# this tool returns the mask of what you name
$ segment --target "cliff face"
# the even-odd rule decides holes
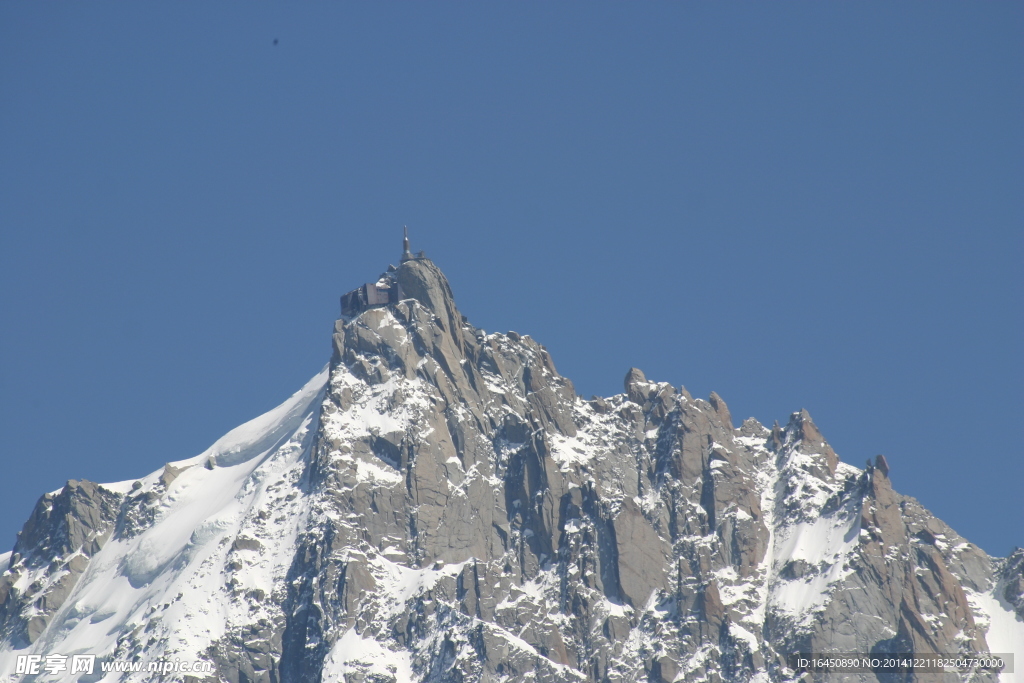
[[[406,299],[336,323],[330,366],[283,406],[229,434],[207,452],[134,482],[103,486],[79,481],[41,499],[10,557],[0,556],[0,674],[12,670],[16,654],[89,652],[111,659],[199,658],[215,664],[214,681],[777,681],[795,679],[784,658],[791,652],[983,652],[1024,639],[1024,550],[1004,560],[991,559],[919,505],[892,490],[884,457],[862,470],[841,462],[804,410],[770,429],[751,419],[735,427],[727,406],[715,393],[706,401],[631,369],[619,396],[582,401],[541,344],[519,334],[484,334],[461,317],[443,274],[427,259],[404,261],[395,276]],[[187,680],[173,672],[162,680]]]

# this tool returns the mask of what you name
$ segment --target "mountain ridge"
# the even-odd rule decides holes
[[[213,662],[217,681],[395,680],[796,680],[784,657],[793,651],[985,652],[997,623],[1024,641],[1024,550],[1000,561],[971,545],[913,500],[893,492],[884,457],[861,469],[842,463],[804,410],[770,429],[750,418],[735,428],[728,407],[715,392],[706,401],[630,369],[621,395],[584,401],[557,371],[547,350],[528,336],[482,332],[460,314],[445,276],[429,259],[406,252],[400,265],[347,296],[349,307],[334,327],[330,365],[283,405],[227,434],[200,456],[170,464],[140,480],[107,486],[77,481],[41,498],[0,574],[0,674],[20,652],[79,651],[143,661],[174,655]]]

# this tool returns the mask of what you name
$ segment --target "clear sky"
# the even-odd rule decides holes
[[[861,3],[3,3],[0,8],[0,553],[8,549],[39,496],[71,479],[128,480],[202,451],[224,432],[283,401],[327,362],[338,297],[398,261],[402,224],[447,274],[461,309],[478,328],[528,333],[545,345],[582,396],[616,394],[630,365],[705,397],[715,389],[738,421],[751,415],[768,424],[806,407],[844,460],[859,466],[879,452],[887,455],[894,484],[994,555],[1024,544],[1024,267],[1024,3]]]

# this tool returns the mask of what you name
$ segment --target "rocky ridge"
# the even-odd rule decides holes
[[[704,400],[631,369],[618,396],[583,400],[557,371],[547,350],[528,336],[484,333],[460,315],[444,274],[427,258],[411,258],[390,273],[405,298],[337,321],[330,366],[281,407],[226,436],[205,453],[138,480],[114,485],[75,482],[41,499],[8,557],[0,554],[0,673],[7,673],[18,653],[84,652],[143,663],[173,656],[213,662],[214,677],[172,673],[152,680],[281,681],[790,681],[799,677],[785,662],[790,652],[988,652],[1005,627],[1024,638],[1024,549],[1004,559],[990,558],[889,483],[888,464],[881,455],[862,470],[841,462],[804,410],[769,428],[750,418],[737,427],[717,393]],[[23,680],[78,680],[61,673]]]

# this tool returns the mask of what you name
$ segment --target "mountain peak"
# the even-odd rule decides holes
[[[805,410],[769,430],[752,418],[734,430],[729,409],[716,392],[705,402],[631,368],[623,381],[624,394],[583,402],[537,340],[511,332],[487,334],[463,321],[444,273],[425,254],[411,252],[406,234],[400,264],[343,296],[330,365],[281,407],[234,430],[201,455],[116,486],[74,482],[40,500],[12,554],[0,554],[0,679],[19,656],[82,653],[124,662],[203,661],[220,681],[522,682],[527,680],[770,683],[796,681],[785,656],[797,651],[955,652],[963,641],[979,652],[1003,631],[1024,643],[1024,625],[1004,603],[1021,607],[1022,561],[993,561],[922,508],[892,490],[882,458],[867,473],[840,462]]]
[[[397,270],[395,279],[402,297],[415,299],[440,317],[448,331],[453,333],[461,327],[462,317],[455,304],[454,297],[447,279],[441,270],[430,260],[423,256],[403,261]]]
[[[461,338],[457,332],[461,326],[463,319],[456,306],[450,285],[440,268],[421,251],[412,254],[406,227],[403,242],[403,250],[398,268],[392,265],[373,282],[368,282],[341,296],[342,317],[353,318],[370,309],[391,306],[408,299],[414,299],[438,316],[443,330],[452,335],[458,348],[462,348]]]

